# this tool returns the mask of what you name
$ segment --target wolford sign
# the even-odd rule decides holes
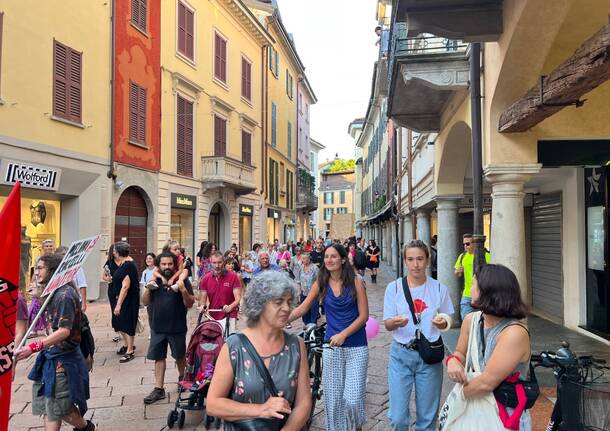
[[[57,191],[59,187],[59,182],[61,174],[61,170],[56,168],[5,159],[0,160],[0,183],[10,185],[20,182],[25,187],[47,190]]]

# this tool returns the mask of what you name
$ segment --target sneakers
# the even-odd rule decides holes
[[[155,402],[166,398],[166,394],[164,389],[162,388],[157,388],[155,387],[149,395],[144,398],[144,403],[146,404],[150,404],[155,403]]]
[[[74,431],[94,431],[96,428],[94,424],[89,420],[87,420],[87,426],[84,428],[73,428]]]

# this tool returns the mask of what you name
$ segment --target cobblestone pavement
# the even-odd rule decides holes
[[[115,352],[119,346],[111,341],[114,334],[110,328],[110,311],[107,302],[89,303],[88,314],[96,340],[96,348],[94,370],[90,375],[91,397],[86,417],[92,419],[100,431],[126,429],[130,431],[167,429],[166,418],[175,403],[177,372],[170,358],[166,375],[167,399],[148,406],[143,405],[143,397],[153,389],[154,378],[153,371],[154,363],[145,359],[148,342],[148,329],[136,337],[136,359],[121,365]],[[380,334],[369,343],[370,353],[366,402],[367,422],[364,427],[365,431],[391,430],[387,417],[388,401],[387,367],[391,335],[382,326]],[[25,378],[33,362],[31,357],[26,363],[19,363],[13,385],[9,430],[16,431],[42,429],[42,419],[31,415],[31,383]],[[530,323],[534,340],[534,350],[542,348],[554,348],[560,339],[568,339],[582,350],[590,349],[594,352],[608,352],[608,347],[566,329],[539,319],[533,319]],[[396,276],[388,267],[382,264],[379,272],[377,284],[372,284],[367,274],[370,315],[381,321],[385,286]],[[537,403],[533,412],[536,422],[535,430],[544,429],[543,425],[550,415],[554,394],[553,389],[544,389],[545,395]],[[203,412],[187,412],[185,430],[204,430],[201,421]],[[323,400],[318,402],[312,427],[314,431],[324,430]],[[458,330],[451,330],[442,336],[452,350],[458,337]],[[443,383],[443,400],[454,385],[445,377]],[[189,313],[190,328],[194,328],[197,315],[192,309]],[[546,375],[544,380],[549,387],[553,385],[552,376]],[[295,324],[292,332],[299,331],[299,325]],[[62,430],[71,430],[71,427],[63,426]],[[145,317],[146,313],[143,308],[140,314]],[[557,337],[558,332],[562,338]]]

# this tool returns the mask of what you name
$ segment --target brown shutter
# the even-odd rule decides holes
[[[131,17],[132,23],[145,32],[147,29],[147,0],[132,0],[131,3],[132,10],[131,13]]]
[[[188,9],[185,9],[185,52],[186,56],[192,60],[194,59],[194,12]]]
[[[176,146],[177,154],[176,152],[177,164],[177,173],[180,175],[186,175],[185,168],[186,162],[185,139],[185,131],[186,127],[185,120],[185,110],[186,100],[179,96],[177,98],[177,127]]]
[[[138,141],[143,144],[147,143],[146,142],[146,116],[147,108],[146,110],[147,94],[147,90],[142,87],[139,88],[138,97]]]
[[[178,51],[186,55],[186,22],[186,7],[183,3],[179,2],[178,5]]]
[[[248,99],[247,94],[247,80],[246,76],[247,72],[247,66],[248,64],[246,60],[242,56],[242,74],[241,81],[242,89],[241,94],[244,98]]]
[[[129,140],[132,141],[137,142],[138,138],[138,124],[139,114],[138,110],[139,104],[139,92],[138,87],[135,83],[131,82],[130,85],[129,114]]]
[[[193,176],[193,148],[194,144],[193,139],[193,103],[184,99],[184,123],[185,127],[184,134],[184,141],[185,159],[184,174],[188,176]]]
[[[54,40],[54,53],[53,76],[54,85],[53,90],[53,114],[58,117],[67,118],[68,116],[68,98],[67,94],[68,90],[68,54],[69,48],[62,44]]]
[[[227,69],[227,42],[223,39],[221,37],[221,65],[220,63],[221,71],[221,78],[223,82],[226,82],[227,76],[226,77]]]
[[[69,49],[69,76],[68,74],[69,81],[68,94],[69,118],[73,121],[80,123],[81,121],[82,73],[82,54],[71,49]]]
[[[252,135],[251,134],[247,132],[242,130],[242,162],[245,164],[251,165],[251,139]]]
[[[140,8],[139,12],[140,22],[140,28],[145,31],[147,30],[147,0],[140,0]]]
[[[226,120],[218,116],[214,116],[214,146],[215,156],[222,157],[226,156]]]
[[[215,44],[214,72],[214,76],[219,79],[221,79],[221,67],[220,69],[221,60],[220,49],[221,51],[220,42],[221,39],[218,34],[215,34]]]

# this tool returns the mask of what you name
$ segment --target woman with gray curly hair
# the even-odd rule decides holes
[[[283,273],[266,271],[253,278],[246,288],[242,310],[246,318],[247,328],[240,334],[231,335],[219,354],[207,398],[207,414],[225,420],[225,430],[230,431],[245,429],[276,429],[300,431],[308,420],[311,407],[309,387],[309,372],[305,347],[302,339],[283,330],[297,299],[295,284]],[[279,396],[273,396],[264,379],[256,364],[262,360],[276,388]]]

